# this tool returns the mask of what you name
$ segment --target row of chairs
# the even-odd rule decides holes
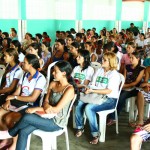
[[[138,112],[136,104],[136,97],[131,97],[126,100],[126,104],[125,111],[128,112],[129,112],[129,122],[136,121]],[[144,118],[147,119],[150,117],[150,103],[149,103],[145,101],[145,107]]]

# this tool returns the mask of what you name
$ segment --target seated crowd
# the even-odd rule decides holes
[[[145,101],[149,102],[150,82],[149,84],[150,74],[149,54],[150,48],[150,33],[143,34],[137,31],[133,32],[131,27],[125,31],[123,28],[119,34],[114,27],[110,32],[104,27],[99,34],[96,32],[96,28],[88,29],[87,31],[84,29],[77,33],[73,28],[67,31],[56,31],[56,39],[54,45],[51,46],[51,39],[45,31],[43,34],[37,33],[34,38],[31,33],[26,33],[25,37],[22,41],[18,41],[17,32],[14,28],[11,28],[10,34],[6,32],[0,32],[0,55],[0,64],[5,66],[5,72],[1,78],[0,99],[0,140],[1,138],[0,149],[7,146],[9,150],[25,150],[27,143],[28,135],[38,128],[45,131],[56,131],[61,129],[67,125],[68,121],[66,118],[70,104],[76,93],[78,95],[74,104],[75,112],[74,114],[76,127],[75,136],[78,137],[82,136],[84,129],[84,115],[85,115],[89,123],[92,140],[90,140],[90,144],[97,144],[100,136],[96,114],[97,112],[112,109],[117,105],[118,116],[125,106],[126,99],[135,95],[138,112],[138,118],[136,122],[129,122],[129,125],[135,129],[135,131],[131,137],[131,150],[139,150],[142,142],[150,139],[150,120],[144,122],[144,107]],[[45,89],[46,85],[46,79],[48,66],[54,62],[56,62],[51,72],[53,79],[49,84],[48,89]],[[48,114],[58,114],[50,119],[43,118],[35,113],[39,111],[42,111]],[[116,122],[115,114],[113,113],[107,117],[107,125],[111,125]],[[119,94],[120,83],[121,83],[119,72],[125,76],[125,82],[121,91]],[[95,62],[97,62],[102,66],[96,69],[90,65]],[[94,96],[103,96],[103,99],[89,99],[86,97],[90,97]],[[43,101],[42,100],[44,93],[45,95]]]

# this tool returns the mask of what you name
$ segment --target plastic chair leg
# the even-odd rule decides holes
[[[131,97],[129,101],[130,105],[129,110],[129,122],[134,121],[136,120],[134,120],[135,118],[135,101],[136,97]]]
[[[52,150],[56,150],[57,149],[55,145],[55,138],[57,137],[53,137],[49,139],[48,139],[45,137],[41,137],[42,139],[42,150],[49,150],[47,149]]]
[[[106,116],[108,115],[103,115],[105,114],[99,116],[99,127],[100,133],[100,137],[99,141],[101,142],[105,142],[105,138],[106,128]]]
[[[75,129],[76,128],[75,117],[75,106],[73,106],[72,113],[73,117],[72,115],[73,119],[73,128]]]
[[[128,98],[127,100],[126,98],[125,110],[125,112],[129,112],[129,106],[130,108],[129,104],[129,100],[131,98]]]
[[[148,103],[146,103],[145,114],[146,115],[144,115],[146,119],[148,119],[150,114],[149,115],[150,109],[150,104]]]
[[[67,128],[65,128],[65,132],[66,144],[66,149],[69,150],[69,143],[68,132]]]
[[[30,150],[30,146],[31,138],[31,133],[28,137],[27,142],[26,150]]]
[[[116,125],[116,133],[119,134],[118,125],[118,118],[117,109],[115,112]]]

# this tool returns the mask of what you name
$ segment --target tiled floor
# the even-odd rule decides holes
[[[124,111],[119,118],[119,134],[117,135],[115,131],[115,125],[108,127],[107,128],[106,139],[105,143],[100,143],[97,145],[93,145],[89,144],[90,136],[88,124],[88,121],[86,124],[85,131],[83,135],[79,138],[76,138],[74,135],[74,131],[72,127],[72,120],[70,117],[68,129],[69,135],[70,150],[129,150],[130,148],[130,143],[129,139],[133,129],[128,126],[128,113],[124,113]],[[31,143],[31,150],[42,150],[42,144],[41,139],[35,136],[32,136]],[[57,146],[58,144],[58,150],[66,150],[65,141],[65,137],[66,136],[62,135],[58,138]],[[150,150],[150,146],[149,141],[148,143],[144,143],[142,146],[142,150]],[[46,149],[49,150],[49,148]],[[47,139],[50,140],[52,139]]]

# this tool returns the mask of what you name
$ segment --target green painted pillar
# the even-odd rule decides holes
[[[149,12],[150,2],[149,1],[145,1],[144,4],[144,13],[143,11],[144,15],[143,20],[143,25],[142,32],[146,33],[147,32],[148,24],[149,19],[148,21],[149,17]]]
[[[144,4],[144,17],[143,21],[147,21],[146,22],[148,21],[149,13],[150,2],[149,1],[145,1]]]
[[[21,41],[23,39],[26,32],[27,27],[26,26],[26,0],[18,0],[18,11],[19,15],[18,22],[18,36]]]
[[[116,19],[117,21],[121,21],[122,9],[122,0],[116,0]]]
[[[19,19],[24,20],[26,20],[26,0],[18,0],[18,8],[19,6],[18,10],[20,11],[18,11],[19,15]]]
[[[82,14],[83,10],[82,12],[83,8],[83,0],[76,0],[76,20],[82,20]]]
[[[81,29],[82,27],[82,19],[83,5],[83,0],[76,0],[76,16],[75,25],[75,29],[78,33]]]
[[[116,0],[116,15],[115,22],[115,26],[118,31],[121,31],[121,22],[122,8],[122,0]]]

